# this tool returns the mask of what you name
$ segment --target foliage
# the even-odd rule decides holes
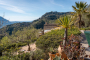
[[[46,59],[45,58],[45,53],[41,50],[39,50],[41,49],[37,50],[33,52],[29,53],[31,54],[33,59],[36,60]]]
[[[14,57],[2,56],[1,58],[0,56],[0,60],[21,60],[19,58],[15,57]]]
[[[10,40],[6,35],[3,39],[2,37],[1,43],[4,47],[5,46],[9,45],[11,41]],[[8,44],[7,45],[7,43],[8,43]]]
[[[65,17],[61,17],[55,21],[58,23],[59,23],[59,25],[65,28],[67,28],[71,27],[74,23],[74,19],[69,16],[63,16]]]
[[[13,43],[7,46],[6,49],[9,49],[13,47],[14,48],[16,48],[16,46],[19,47],[27,45],[27,43],[20,42],[18,43]]]
[[[38,29],[42,28],[42,30],[45,23],[46,22],[42,20],[38,20],[40,21],[34,22],[33,21],[32,26],[37,29]]]
[[[10,36],[6,36],[2,38],[0,42],[0,51],[2,52],[2,51],[9,51],[11,48],[15,48],[12,50],[19,48],[21,46],[27,45],[27,42],[28,42],[28,44],[35,42],[37,40],[38,34],[37,32],[39,31],[37,29],[34,29],[34,28],[30,29],[28,28],[28,29],[23,29],[22,31],[19,30],[16,33]],[[31,39],[29,38],[27,39],[27,37],[29,37],[29,36],[31,37]],[[33,30],[35,33],[32,33]],[[31,35],[31,33],[33,34]],[[29,35],[27,36],[27,35]],[[31,35],[31,36],[30,35]],[[37,37],[36,36],[37,36]]]
[[[80,28],[80,30],[90,30],[90,27],[85,27],[87,28]]]
[[[86,10],[87,4],[88,3],[84,2],[80,1],[82,2],[75,2],[75,5],[77,6],[72,6],[72,7],[76,13],[76,16],[77,14],[79,18],[78,22],[79,20],[79,28],[81,28],[81,18],[83,13],[86,13],[87,9]]]
[[[73,27],[71,26],[74,25],[74,21],[73,16],[71,19],[71,16],[66,16],[62,17],[61,16],[58,20],[57,18],[57,21],[61,27],[62,26],[64,29],[65,27],[65,35],[64,33],[65,43],[64,40],[63,41],[64,46],[65,45],[67,40],[68,32],[67,32],[69,27]]]
[[[67,45],[62,47],[64,48],[63,49],[64,51],[67,55],[69,59],[72,59],[77,60],[78,59],[79,60],[80,58],[85,56],[85,49],[80,43],[80,41],[83,39],[79,36],[76,36],[72,35],[70,36],[69,37],[67,43],[66,41]]]
[[[39,36],[38,33],[38,31],[36,29],[32,28],[31,30],[27,30],[25,33],[26,35],[26,39],[25,42],[27,43],[28,47],[28,51],[30,51],[30,47],[29,43],[33,43],[32,42],[34,39],[35,38]],[[26,33],[26,32],[27,32],[28,33]]]
[[[22,29],[30,26],[31,22],[24,22],[22,23],[17,23],[9,25],[6,26],[0,29],[0,34],[3,34],[7,32],[10,36],[13,32],[13,34],[19,30],[23,30]]]
[[[85,2],[81,2],[83,1],[79,2],[75,2],[75,6],[72,6],[75,12],[79,14],[81,14],[85,12],[86,12],[87,3]]]
[[[80,35],[81,33],[79,29],[80,28],[74,27],[69,29],[68,30],[68,36],[72,35],[70,34],[76,35]]]
[[[37,50],[35,51],[27,52],[25,53],[21,52],[17,55],[14,55],[7,53],[7,55],[0,57],[0,60],[36,60],[45,59],[45,53],[41,50]]]
[[[50,32],[49,32],[42,36],[40,36],[36,42],[36,46],[41,49],[44,50],[48,50],[51,46],[53,48],[57,48],[62,40],[64,40],[61,38],[64,38],[64,31],[66,30],[62,29],[60,30],[53,30]],[[72,34],[76,35],[80,35],[82,33],[77,29],[79,28],[75,28],[71,29],[68,29],[68,35],[70,36]]]
[[[90,26],[90,13],[84,13],[83,15],[82,13],[82,17],[81,20],[84,21],[85,25],[84,29],[85,28],[86,28]],[[79,19],[77,16],[76,22],[78,22],[78,18]],[[86,7],[89,8],[90,8],[90,6]],[[76,24],[77,26],[77,23]]]
[[[31,55],[29,54],[31,53],[23,53],[16,56],[21,60],[30,60]]]
[[[90,14],[88,12],[87,14],[83,14],[82,17],[82,21],[86,22],[85,23],[85,27],[84,28],[90,27]],[[89,9],[90,7],[90,6],[88,7]]]
[[[59,39],[61,38],[59,36],[51,35],[53,36],[45,35],[41,37],[37,40],[36,44],[37,46],[38,47],[45,50],[46,49],[50,47],[54,47],[54,48],[58,46],[60,42],[61,41],[63,41]],[[42,42],[43,41],[45,42]]]
[[[31,51],[31,52],[24,53],[17,55],[19,59],[20,58],[22,60],[36,60],[45,59],[45,54],[42,50],[38,49],[40,50]]]

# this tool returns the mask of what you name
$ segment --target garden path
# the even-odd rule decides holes
[[[86,55],[89,55],[87,58],[89,58],[90,55],[90,47],[88,47],[88,43],[85,36],[84,31],[80,31],[83,33],[81,33],[81,37],[83,37],[82,41],[81,42],[82,46],[85,47],[86,51],[85,50]],[[90,59],[89,59],[89,60],[90,60]]]
[[[31,51],[35,51],[36,50],[36,46],[35,42],[31,44],[30,45]],[[20,51],[23,51],[23,49],[25,53],[26,52],[28,51],[28,45],[21,47]]]
[[[21,51],[25,53],[27,52],[31,52],[29,51],[28,50],[28,45],[24,46],[23,45],[19,51]],[[30,43],[31,51],[35,51],[37,49],[36,46],[35,42],[31,44]],[[14,53],[17,55],[20,53],[16,52]]]

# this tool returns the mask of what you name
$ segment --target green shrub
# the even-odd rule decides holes
[[[70,34],[76,35],[80,35],[81,33],[79,29],[80,28],[72,28],[68,29],[68,36],[72,35]]]
[[[11,57],[7,56],[2,56],[1,58],[0,56],[0,60],[19,60],[21,59],[15,56]]]
[[[28,44],[27,43],[19,42],[20,43],[16,43],[18,47],[24,46]]]
[[[42,50],[38,49],[40,50],[37,50],[33,52],[30,53],[33,59],[34,60],[38,60],[45,59],[45,54]]]
[[[18,43],[14,43],[7,46],[6,49],[9,49],[13,47],[14,49],[17,45],[17,47],[28,45],[26,43],[20,42]]]
[[[29,54],[31,53],[22,53],[24,54],[19,54],[18,57],[19,58],[22,60],[30,60],[31,55]]]
[[[52,31],[45,34],[47,35],[60,35],[62,38],[64,35],[65,29],[60,29],[62,30],[50,30]],[[70,34],[76,35],[80,35],[81,33],[79,29],[80,28],[68,28],[68,36],[72,35]]]
[[[90,27],[85,27],[87,28],[80,28],[80,30],[90,30]]]
[[[17,55],[18,58],[22,60],[38,60],[45,59],[45,53],[41,50],[35,50],[37,51],[32,51],[29,53],[30,52],[24,53],[20,53],[22,54]]]
[[[36,42],[36,45],[37,47],[42,49],[46,49],[50,47],[53,47],[54,48],[58,46],[60,42],[61,41],[62,41],[60,36],[58,34],[57,36],[53,35],[49,36],[51,35],[45,35],[41,36]]]
[[[43,50],[47,49],[51,47],[53,48],[57,48],[60,44],[60,43],[63,39],[61,38],[64,38],[64,33],[65,29],[60,29],[62,30],[53,30],[50,32],[49,32],[42,36],[40,36],[36,42],[36,46],[41,49]],[[80,35],[81,33],[78,28],[71,28],[73,29],[68,29],[68,36],[72,35],[70,34],[76,35]]]

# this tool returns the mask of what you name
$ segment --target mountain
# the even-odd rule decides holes
[[[53,23],[53,21],[54,21],[60,17],[60,16],[72,14],[69,12],[54,12],[50,11],[52,12],[48,12],[41,16],[42,17],[36,20],[42,20],[48,23]]]
[[[8,20],[0,16],[0,28],[4,27],[4,26],[16,23],[19,23],[17,22],[11,22]]]
[[[42,28],[43,30],[43,25],[44,27],[45,22],[50,23],[55,23],[55,20],[59,18],[61,16],[66,15],[70,15],[72,13],[68,12],[48,12],[46,13],[39,18],[31,22],[28,22],[16,23],[9,25],[6,26],[0,29],[0,34],[8,33],[10,36],[13,32],[14,33],[19,30],[23,30],[21,29],[32,26],[37,29],[38,29]],[[9,21],[8,24],[10,23]],[[6,19],[5,21],[7,21]]]
[[[36,20],[35,19],[32,23],[32,26],[38,29],[43,28],[43,27],[45,23],[46,22],[50,24],[51,22],[51,24],[55,24],[56,18],[57,20],[60,16],[69,15],[72,13],[70,12],[51,12],[53,11],[49,12],[46,13]]]

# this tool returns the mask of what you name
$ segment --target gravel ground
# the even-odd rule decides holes
[[[36,49],[36,45],[37,44],[33,43],[31,44],[30,45],[31,51],[35,51]],[[20,51],[26,51],[24,52],[28,51],[28,45],[21,47]]]

